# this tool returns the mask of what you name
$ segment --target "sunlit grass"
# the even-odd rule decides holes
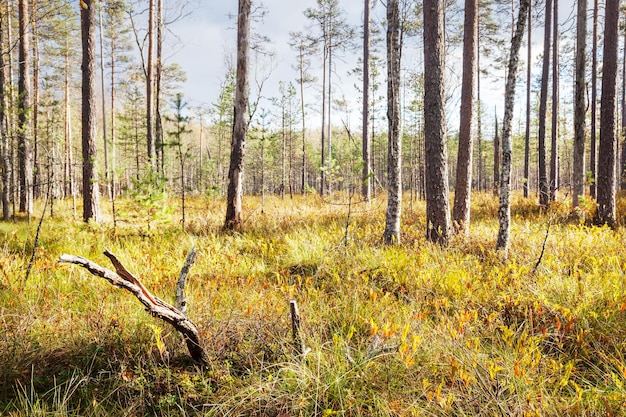
[[[385,199],[379,196],[368,204],[338,193],[330,201],[314,196],[287,198],[245,198],[244,227],[239,233],[222,232],[224,205],[220,199],[199,197],[189,201],[187,226],[183,232],[176,199],[164,201],[165,208],[146,210],[132,200],[118,201],[117,226],[114,230],[109,205],[103,204],[104,223],[86,225],[75,217],[71,201],[54,203],[54,217],[45,219],[31,276],[24,281],[41,206],[36,206],[34,218],[0,224],[0,413],[13,416],[54,415],[362,416],[503,415],[619,415],[626,406],[626,247],[622,231],[587,226],[584,221],[571,220],[567,202],[556,203],[544,214],[534,202],[514,197],[511,251],[506,264],[494,250],[497,231],[497,200],[490,194],[474,195],[470,236],[455,236],[447,249],[425,241],[425,202],[405,202],[401,246],[383,246]],[[107,247],[158,296],[172,302],[177,274],[192,246],[199,254],[188,278],[189,317],[198,325],[209,355],[209,365],[201,370],[190,362],[178,333],[148,315],[133,297],[81,269],[56,263],[62,253],[81,255],[109,267],[102,251]],[[288,300],[295,299],[300,306],[305,355],[298,355],[292,339]]]

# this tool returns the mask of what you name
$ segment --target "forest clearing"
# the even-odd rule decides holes
[[[385,199],[382,195],[365,204],[336,193],[331,201],[313,195],[290,198],[246,198],[244,227],[238,232],[223,231],[224,200],[199,196],[190,201],[186,231],[182,232],[178,199],[164,200],[158,213],[130,199],[118,201],[118,225],[76,222],[70,201],[57,203],[53,217],[44,218],[30,276],[24,281],[38,223],[33,219],[1,224],[0,336],[0,415],[17,416],[205,415],[210,416],[331,416],[514,415],[518,416],[621,415],[626,405],[626,279],[626,245],[621,228],[594,227],[570,218],[570,203],[554,203],[543,213],[536,202],[513,196],[509,261],[503,262],[496,251],[498,201],[491,193],[474,194],[472,210],[473,223],[469,237],[456,235],[446,248],[425,239],[425,202],[404,201],[402,245],[383,245]],[[103,251],[108,248],[158,297],[173,302],[176,278],[188,253],[195,246],[198,257],[187,278],[188,316],[197,324],[208,356],[205,367],[193,363],[179,334],[170,326],[148,314],[131,294],[89,274],[82,268],[56,262],[63,253],[83,256],[108,267]],[[288,301],[297,300],[301,314],[300,341],[294,343]],[[624,200],[618,197],[618,220],[626,215]]]

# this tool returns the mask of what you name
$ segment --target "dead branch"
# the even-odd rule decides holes
[[[182,268],[177,281],[176,290],[176,297],[175,304],[176,308],[180,310],[184,314],[186,314],[186,300],[185,293],[186,279],[188,274],[191,267],[195,262],[197,253],[195,247],[194,247],[188,255]]]
[[[121,288],[125,289],[134,295],[146,308],[150,314],[167,322],[183,335],[191,357],[197,362],[202,364],[206,364],[206,353],[201,344],[198,330],[194,323],[189,320],[183,313],[174,307],[151,294],[141,282],[123,266],[119,260],[109,251],[105,249],[104,253],[112,262],[116,270],[116,272],[101,266],[94,262],[82,257],[64,254],[59,258],[59,262],[79,265],[87,269],[91,274],[105,279],[115,286]]]

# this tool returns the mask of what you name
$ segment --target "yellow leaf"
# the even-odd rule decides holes
[[[80,0],[80,7],[85,10],[87,10],[89,7],[85,2],[84,0]]]

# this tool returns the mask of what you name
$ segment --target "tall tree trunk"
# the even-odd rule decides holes
[[[18,101],[18,161],[19,191],[19,211],[31,214],[33,194],[32,181],[33,176],[32,167],[32,149],[30,141],[31,127],[31,88],[29,47],[30,43],[30,36],[28,28],[29,20],[29,9],[28,0],[19,0],[18,4],[19,22],[19,46],[18,50],[19,62]]]
[[[96,165],[96,96],[95,63],[96,49],[95,26],[95,3],[91,0],[82,0],[81,15],[82,57],[82,134],[83,198],[83,219],[86,223],[90,221],[99,222],[99,195]]]
[[[401,125],[400,102],[400,67],[401,59],[400,24],[398,0],[387,0],[387,61],[388,73],[387,104],[388,130],[389,134],[388,143],[388,203],[386,215],[386,222],[383,239],[386,244],[400,244],[400,229],[402,205],[401,151]]]
[[[592,48],[591,88],[591,114],[590,149],[590,166],[591,178],[590,191],[591,197],[595,199],[597,196],[597,183],[596,185],[598,163],[597,165],[597,67],[597,52],[598,48],[597,44],[598,40],[598,0],[594,0],[593,21]]]
[[[512,39],[510,54],[508,64],[508,74],[506,82],[505,97],[505,109],[503,122],[502,143],[502,165],[500,195],[499,220],[499,230],[497,239],[496,250],[502,251],[504,260],[508,257],[508,252],[510,236],[510,223],[511,219],[510,206],[511,176],[512,152],[512,139],[511,135],[517,74],[517,70],[519,58],[519,50],[521,45],[524,32],[525,24],[527,20],[526,15],[530,6],[530,0],[521,0],[515,34]]]
[[[362,156],[363,160],[362,183],[362,191],[363,199],[368,202],[371,200],[371,147],[369,133],[369,100],[370,76],[369,72],[370,60],[370,0],[364,0],[364,16],[363,39],[363,90],[362,123]]]
[[[620,189],[622,190],[626,190],[626,48],[622,56],[622,79],[621,112],[621,158],[619,175]],[[623,43],[626,47],[626,28],[622,28],[623,32]]]
[[[499,189],[500,167],[501,162],[500,159],[501,154],[500,145],[500,138],[498,126],[498,120],[496,115],[495,124],[495,133],[493,142],[494,148],[494,156],[493,173],[494,179],[493,190],[493,194],[497,197]]]
[[[147,35],[148,39],[148,46],[146,68],[146,108],[147,150],[147,154],[150,167],[155,169],[155,155],[154,124],[154,99],[153,95],[154,77],[153,73],[154,49],[154,8],[155,10],[154,0],[149,0],[149,6],[148,29]]]
[[[300,63],[299,67],[300,71],[300,86],[301,106],[302,130],[302,134],[301,138],[302,142],[301,181],[301,193],[305,195],[306,189],[306,129],[305,110],[304,87],[305,78],[304,75],[304,47],[300,44],[299,51],[299,57]]]
[[[161,111],[162,87],[163,57],[162,48],[163,50],[163,29],[164,25],[163,18],[163,0],[157,0],[157,20],[156,24],[157,36],[156,58],[155,91],[155,111],[156,115],[155,138],[155,146],[157,165],[160,161],[160,171],[161,175],[165,175],[164,167],[165,159],[165,150],[164,135]]]
[[[5,17],[6,15],[4,5],[0,5],[0,163],[2,187],[1,195],[2,211],[2,219],[7,222],[10,218],[10,167],[9,144],[9,137],[7,117],[6,82],[6,76],[4,62],[5,58],[4,49],[4,33],[6,22]]]
[[[550,201],[555,201],[560,184],[559,183],[558,141],[559,127],[558,121],[559,117],[559,60],[558,37],[558,0],[553,0],[553,5],[554,15],[553,22],[552,57],[552,113],[551,146],[550,169]]]
[[[239,0],[237,47],[237,75],[235,99],[233,133],[229,171],[229,181],[227,193],[227,206],[225,224],[226,229],[232,230],[240,228],[242,221],[243,165],[248,119],[248,62],[251,0]]]
[[[33,198],[39,198],[41,193],[41,173],[39,143],[39,75],[40,71],[39,66],[39,39],[37,22],[37,18],[31,18],[32,33],[33,83],[32,112],[32,132],[33,154]],[[32,0],[32,8],[34,14],[37,9],[37,0]]]
[[[611,227],[615,227],[616,213],[615,199],[616,183],[615,173],[617,140],[616,135],[616,91],[619,7],[619,0],[607,0],[606,4],[603,58],[600,133],[600,141],[597,186],[597,200],[598,204],[595,221],[599,225],[606,224]]]
[[[525,135],[524,162],[523,194],[525,198],[529,198],[529,191],[530,183],[529,185],[530,169],[530,142],[531,108],[531,82],[532,42],[531,43],[532,35],[532,4],[529,4],[528,10],[527,45],[527,61],[526,94],[526,112]]]
[[[456,183],[453,213],[453,220],[460,233],[469,233],[471,189],[472,183],[473,127],[474,86],[476,67],[476,42],[478,31],[477,18],[478,0],[465,0],[464,32],[463,49],[463,67],[461,101],[459,141],[456,175]]]
[[[585,85],[586,58],[587,14],[587,0],[578,0],[577,9],[577,29],[576,52],[575,93],[574,126],[573,183],[573,190],[572,200],[574,209],[579,206],[579,198],[585,194],[585,124],[586,120]]]
[[[426,167],[427,239],[444,245],[448,243],[450,228],[449,194],[448,181],[446,134],[444,70],[444,41],[443,0],[425,0],[424,5],[424,63],[426,71],[424,77],[424,122]]]
[[[548,82],[550,62],[550,44],[552,24],[552,0],[546,0],[545,13],[543,56],[541,87],[540,97],[539,116],[538,148],[539,164],[539,189],[540,197],[539,202],[541,206],[547,207],[549,202],[549,190],[546,151],[546,128],[548,89]]]
[[[325,42],[323,48],[323,62],[322,98],[321,143],[321,164],[320,187],[320,195],[324,195],[326,192],[326,185],[327,177],[326,172],[327,168],[326,151],[326,113],[327,99],[326,94],[327,72],[328,48],[326,38],[327,34],[324,34]]]

